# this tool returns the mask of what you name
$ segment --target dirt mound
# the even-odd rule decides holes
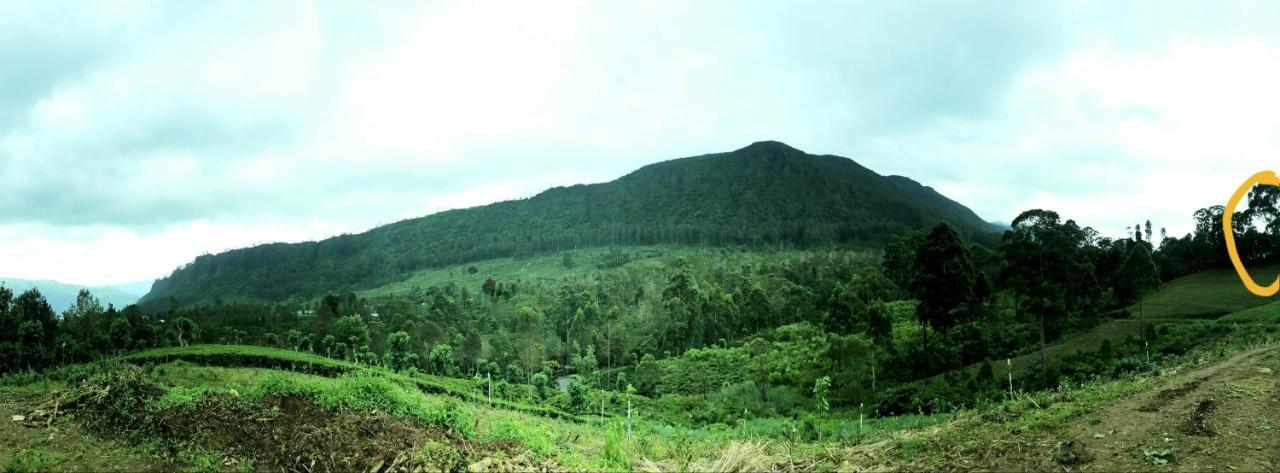
[[[144,378],[143,370],[127,365],[107,368],[88,380],[78,389],[58,394],[51,403],[57,408],[76,412],[77,421],[93,432],[103,432],[133,440],[156,431],[157,425],[145,414],[148,402],[163,395],[164,390]]]
[[[1056,463],[1065,466],[1075,466],[1091,462],[1093,457],[1084,445],[1074,441],[1069,440],[1064,442],[1059,443],[1054,452],[1053,459]]]
[[[476,464],[485,469],[552,470],[555,466],[523,457],[524,449],[513,443],[483,443],[469,440],[450,430],[423,426],[385,413],[344,409],[328,410],[307,398],[295,396],[271,397],[250,403],[234,393],[209,393],[194,402],[157,409],[154,404],[165,391],[142,377],[138,369],[128,367],[90,381],[73,395],[63,394],[71,400],[60,404],[75,412],[75,418],[96,435],[136,442],[156,440],[174,457],[188,448],[220,453],[225,467],[245,463],[254,470],[289,471],[368,471],[372,472],[463,471]]]
[[[1205,399],[1200,401],[1190,413],[1187,419],[1179,426],[1179,430],[1187,435],[1211,436],[1217,433],[1205,423],[1217,407],[1217,402],[1212,399]]]
[[[1157,391],[1150,401],[1139,407],[1138,410],[1144,412],[1157,412],[1162,407],[1169,402],[1178,399],[1195,390],[1205,381],[1205,378],[1199,378],[1186,383],[1174,388],[1170,388]]]
[[[395,471],[402,467],[410,470],[425,463],[416,454],[420,446],[432,441],[456,448],[460,460],[475,454],[465,440],[449,432],[420,429],[402,420],[383,414],[341,410],[331,413],[309,400],[296,397],[269,398],[260,403],[251,405],[229,396],[212,396],[192,407],[166,409],[156,414],[159,422],[175,440],[225,454],[230,459],[248,459],[257,468],[288,471]],[[450,469],[455,465],[441,465]]]

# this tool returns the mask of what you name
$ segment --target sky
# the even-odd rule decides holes
[[[790,1],[559,1],[535,2],[77,1],[0,1],[0,276],[110,285],[164,276],[197,256],[265,242],[317,239],[444,210],[533,195],[547,187],[612,180],[647,163],[739,148],[758,140],[779,140],[811,153],[844,155],[880,173],[909,176],[966,205],[987,220],[1008,222],[1025,209],[1046,207],[1113,237],[1148,219],[1174,236],[1188,232],[1194,210],[1224,201],[1253,172],[1280,166],[1280,2]]]

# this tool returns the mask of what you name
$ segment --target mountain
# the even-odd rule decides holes
[[[133,295],[139,298],[148,293],[154,283],[154,280],[146,280],[144,281],[140,281],[111,285],[107,287],[121,291],[127,294]]]
[[[706,245],[772,245],[813,246],[834,244],[879,245],[894,235],[946,221],[974,241],[993,241],[994,227],[962,205],[904,176],[882,176],[847,158],[828,155],[810,155],[780,142],[764,141],[734,151],[672,160],[648,165],[611,182],[552,188],[530,198],[443,212],[315,242],[268,244],[199,257],[158,281],[142,300],[146,308],[163,308],[219,301],[273,301],[311,297],[328,292],[374,287],[401,279],[412,271],[449,264],[593,246],[665,244]]]
[[[88,289],[100,302],[104,307],[110,303],[119,309],[138,301],[150,285],[150,281],[117,285],[92,286],[71,284],[49,280],[33,280],[5,277],[0,277],[0,283],[11,290],[16,295],[32,288],[37,288],[55,311],[59,312],[75,304],[80,289]]]

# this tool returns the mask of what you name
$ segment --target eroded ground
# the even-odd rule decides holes
[[[1105,408],[1070,427],[1071,441],[1081,458],[1077,464],[1062,465],[1076,470],[1241,471],[1277,471],[1280,467],[1280,377],[1280,350],[1273,346],[1242,353],[1219,363],[1170,376],[1158,388]]]

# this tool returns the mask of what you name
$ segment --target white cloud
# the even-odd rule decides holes
[[[985,120],[964,121],[871,142],[864,150],[876,160],[891,163],[891,170],[935,182],[942,192],[972,206],[982,216],[1007,222],[1023,209],[1048,207],[1112,236],[1123,234],[1124,227],[1149,219],[1178,236],[1192,229],[1191,214],[1198,208],[1223,203],[1240,182],[1260,169],[1280,169],[1280,93],[1273,84],[1280,83],[1280,47],[1247,40],[1163,45],[1155,50],[1131,51],[1104,47],[1076,50],[1059,62],[1024,71],[995,112]]]
[[[1140,219],[1184,233],[1196,208],[1221,202],[1240,180],[1260,169],[1280,168],[1280,38],[1280,10],[1270,3],[1162,4],[1159,11],[1112,2],[1038,3],[836,2],[389,2],[354,4],[289,2],[174,3],[135,1],[47,6],[44,2],[0,4],[0,66],[19,73],[0,76],[0,274],[99,284],[159,276],[196,256],[258,242],[312,239],[445,209],[527,196],[550,186],[610,179],[658,160],[734,149],[762,139],[778,139],[811,152],[847,155],[876,171],[910,176],[970,206],[987,219],[1008,221],[1023,209],[1042,205],[1114,236]]]

